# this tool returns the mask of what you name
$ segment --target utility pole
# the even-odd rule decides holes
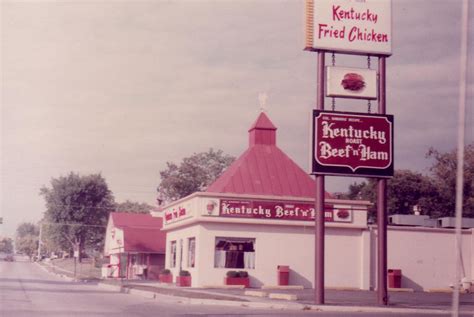
[[[38,261],[41,260],[42,238],[42,230],[43,224],[41,221],[39,224],[39,231],[38,248],[38,253],[37,255]]]

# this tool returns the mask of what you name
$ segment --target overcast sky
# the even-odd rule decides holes
[[[45,208],[39,189],[55,178],[73,171],[83,174],[102,173],[118,202],[128,199],[154,204],[160,172],[168,161],[179,162],[182,158],[213,147],[238,157],[248,145],[247,131],[259,113],[258,93],[267,92],[267,114],[278,128],[277,144],[304,169],[308,170],[309,144],[309,114],[315,103],[316,71],[316,54],[303,51],[304,1],[131,1],[1,1],[1,8],[1,206],[4,222],[0,227],[4,234],[13,236],[19,222],[40,220]],[[426,173],[431,162],[424,157],[430,145],[444,152],[456,147],[459,70],[461,0],[394,0],[392,5],[393,32],[393,54],[387,61],[387,112],[395,115],[395,169],[410,169]],[[473,142],[473,46],[471,33],[466,142]],[[327,181],[327,191],[346,191],[348,183],[360,179],[331,177]],[[347,57],[336,55],[336,65],[366,67],[366,57]],[[352,102],[337,100],[336,110],[367,111],[366,101]],[[471,0],[470,25],[473,30],[473,4]]]

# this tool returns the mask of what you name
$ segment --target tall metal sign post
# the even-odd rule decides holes
[[[386,114],[386,57],[390,56],[392,51],[391,16],[391,0],[306,0],[306,39],[305,50],[318,52],[316,109],[313,114],[312,174],[316,176],[315,227],[315,304],[324,304],[324,276],[325,232],[324,219],[325,175],[377,177],[377,241],[378,245],[377,270],[377,301],[379,305],[388,305],[387,286],[387,214],[386,179],[393,176],[393,116]],[[368,109],[367,113],[340,112],[335,110],[335,98],[367,99]],[[335,67],[335,53],[367,56],[368,69]],[[378,73],[370,69],[370,57],[378,57]],[[378,114],[371,114],[371,100],[378,100]],[[325,111],[325,97],[333,98],[331,111]],[[327,67],[325,61],[325,53],[332,53],[332,65]]]

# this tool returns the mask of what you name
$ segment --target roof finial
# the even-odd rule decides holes
[[[267,108],[266,103],[268,96],[265,91],[264,93],[259,93],[258,99],[259,99],[260,108],[261,112],[265,112]]]

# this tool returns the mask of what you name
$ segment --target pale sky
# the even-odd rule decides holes
[[[40,220],[45,209],[38,190],[52,179],[73,171],[83,174],[102,173],[118,202],[128,199],[154,204],[160,172],[168,161],[179,162],[182,158],[213,147],[238,157],[248,145],[247,131],[259,113],[258,93],[267,92],[267,114],[278,128],[277,144],[304,169],[309,171],[309,115],[315,104],[316,78],[316,54],[303,51],[304,0],[273,1],[1,1],[1,210],[4,220],[0,234],[13,236],[19,222]],[[427,173],[431,162],[424,158],[430,145],[445,152],[455,148],[457,133],[461,0],[392,0],[393,54],[387,61],[387,112],[395,116],[395,167]],[[474,142],[472,98],[473,92],[473,47],[471,34],[468,77],[467,142]],[[328,176],[326,189],[331,192],[346,191],[349,183],[360,179]],[[366,67],[366,57],[348,57],[336,55],[336,65]],[[367,111],[366,101],[353,102],[337,100],[336,110]],[[471,0],[470,25],[473,26],[473,4]]]

